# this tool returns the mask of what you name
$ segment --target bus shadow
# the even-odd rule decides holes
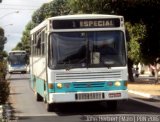
[[[100,114],[113,113],[117,112],[113,110],[108,110],[107,107],[108,106],[104,103],[93,102],[89,102],[87,103],[72,103],[58,104],[54,110],[55,110],[56,114],[58,114],[60,116],[76,115],[97,115],[97,113]]]
[[[76,103],[62,104],[58,106],[57,105],[56,113],[57,115],[62,116],[79,115],[96,115],[113,114],[135,114],[152,113],[159,113],[160,111],[160,109],[157,107],[150,105],[146,103],[144,103],[137,101],[129,99],[130,100],[123,101],[119,101],[117,110],[108,110],[107,105],[104,103]],[[142,107],[139,107],[140,106]]]

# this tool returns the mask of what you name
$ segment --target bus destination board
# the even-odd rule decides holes
[[[91,19],[87,20],[89,19],[81,20],[53,20],[52,23],[53,29],[74,29],[89,28],[109,28],[116,27],[120,27],[120,20],[119,18],[115,18],[113,19]]]

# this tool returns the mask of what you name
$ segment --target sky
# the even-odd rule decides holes
[[[17,44],[17,43],[21,41],[22,33],[24,31],[25,27],[27,24],[31,19],[31,17],[34,11],[39,8],[42,4],[47,2],[50,0],[2,0],[2,3],[0,3],[0,27],[2,27],[3,28],[5,32],[5,36],[7,37],[7,43],[5,44],[5,48],[4,50],[8,52],[12,50]]]

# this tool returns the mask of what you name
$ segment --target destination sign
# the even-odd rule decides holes
[[[87,20],[89,19],[85,20],[53,20],[52,25],[54,30],[55,29],[73,29],[88,28],[107,28],[116,27],[120,27],[120,19],[116,18],[114,19],[91,19]]]
[[[10,52],[9,55],[20,55],[27,54],[25,52]]]

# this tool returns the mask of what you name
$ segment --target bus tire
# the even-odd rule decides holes
[[[46,108],[47,112],[52,112],[53,110],[53,106],[54,108],[53,103],[46,103]]]
[[[110,100],[112,101],[107,101],[107,109],[110,110],[116,111],[118,106],[118,101],[116,100]]]
[[[43,97],[38,93],[36,91],[36,101],[43,101]]]

